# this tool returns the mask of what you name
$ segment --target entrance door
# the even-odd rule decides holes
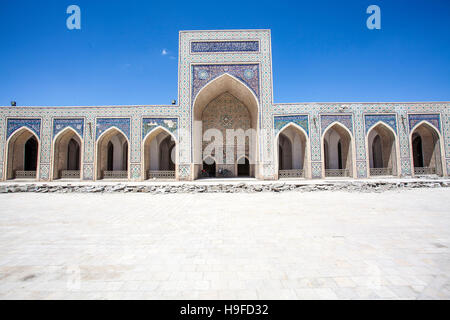
[[[208,174],[209,177],[215,177],[216,175],[216,164],[214,160],[211,164],[207,164],[206,162],[203,162],[203,170],[205,170]]]
[[[242,159],[240,159],[238,163],[238,176],[250,176],[249,171],[250,173],[249,166],[249,160],[246,158]],[[244,163],[239,163],[243,161],[241,160],[244,160]]]

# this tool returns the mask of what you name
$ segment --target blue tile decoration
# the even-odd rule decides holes
[[[76,118],[78,119],[54,119],[53,124],[53,137],[63,130],[68,127],[70,127],[76,131],[83,139],[84,127],[84,119],[80,118]]]
[[[259,66],[256,64],[233,64],[229,65],[219,64],[214,64],[212,65],[194,65],[192,70],[193,74],[192,101],[193,102],[196,95],[205,84],[225,73],[227,73],[235,77],[248,85],[258,98],[259,100]]]
[[[365,115],[365,130],[366,134],[367,134],[370,128],[377,123],[381,121],[392,128],[397,135],[397,126],[396,115],[392,114],[377,114],[375,115]]]
[[[409,124],[409,129],[412,130],[416,124],[417,124],[422,121],[427,121],[437,128],[439,132],[441,131],[440,124],[440,114],[408,114]]]
[[[41,123],[41,119],[8,119],[7,124],[7,139],[9,138],[11,134],[21,127],[25,127],[31,130],[32,131],[40,138]]]
[[[309,136],[309,132],[308,115],[290,115],[286,116],[275,116],[274,119],[274,124],[275,134],[277,134],[281,129],[287,125],[287,124],[292,123],[296,124],[305,130],[308,136]]]
[[[142,138],[143,138],[151,131],[157,127],[161,127],[165,128],[170,132],[176,135],[176,132],[178,128],[178,119],[176,118],[143,118],[142,121]]]
[[[322,133],[327,129],[330,124],[334,122],[338,122],[344,125],[353,135],[352,115],[345,115],[338,114],[334,115],[321,115],[321,127]]]
[[[96,128],[96,139],[98,139],[101,134],[107,130],[112,127],[115,127],[119,129],[125,134],[128,139],[130,139],[130,118],[99,118],[97,119]]]
[[[191,44],[191,52],[196,53],[206,53],[211,52],[209,53],[226,52],[259,52],[259,41],[192,41]]]

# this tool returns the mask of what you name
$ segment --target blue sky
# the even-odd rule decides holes
[[[172,1],[98,1],[94,0],[50,1],[1,0],[0,8],[0,105],[8,105],[12,99],[20,105],[95,105],[168,104],[178,96],[177,55],[179,30],[232,29],[271,29],[272,41],[274,85],[274,102],[431,101],[450,101],[450,1],[386,0],[306,1]],[[67,30],[66,25],[66,7],[76,3],[81,9],[81,30]],[[366,7],[376,3],[381,9],[381,30],[369,30],[366,26]],[[164,48],[168,54],[162,55]]]

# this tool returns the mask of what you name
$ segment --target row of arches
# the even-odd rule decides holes
[[[261,155],[263,151],[259,146],[261,113],[257,85],[252,88],[236,77],[226,73],[204,85],[194,97],[192,112],[192,124],[191,157],[193,161],[192,174],[188,179],[198,179],[204,172],[209,176],[217,176],[218,172],[228,171],[233,176],[249,176],[261,179],[265,178],[262,168]],[[312,166],[310,152],[310,141],[307,133],[301,127],[291,123],[282,129],[276,136],[275,155],[276,171],[279,177],[312,177]],[[320,144],[322,159],[323,177],[354,177],[356,169],[356,154],[354,138],[350,130],[340,123],[333,123],[322,133]],[[171,133],[160,126],[146,135],[142,144],[142,179],[166,177],[176,178],[177,166],[177,145]],[[95,179],[112,178],[129,178],[130,156],[128,136],[114,126],[98,137],[95,147]],[[368,171],[370,176],[386,175],[399,176],[399,146],[396,134],[390,127],[381,122],[371,128],[366,137]],[[430,122],[422,122],[413,129],[410,136],[410,150],[415,174],[443,174],[441,147],[442,143],[439,132]],[[39,161],[39,138],[27,128],[21,128],[10,137],[7,144],[7,178],[12,179],[20,177],[35,177]],[[80,177],[83,142],[81,137],[71,128],[67,128],[54,139],[51,174],[53,179],[69,177]],[[228,130],[244,132],[241,138],[233,135],[228,136]],[[230,162],[227,158],[229,145],[233,151]],[[210,150],[213,141],[219,143]],[[212,158],[206,161],[209,154]]]
[[[355,177],[355,146],[352,134],[345,126],[339,123],[333,123],[325,130],[321,138],[321,145],[324,177]],[[392,128],[380,121],[368,131],[366,138],[368,169],[368,176],[398,176],[400,172],[399,165],[400,161],[397,137]],[[308,136],[302,128],[290,122],[277,135],[276,144],[277,142],[278,177],[310,177],[308,169],[310,167],[308,161]],[[410,137],[411,156],[413,161],[414,175],[434,174],[443,175],[440,137],[439,132],[432,124],[425,121],[416,126],[411,132]]]
[[[112,127],[106,131],[98,138],[96,146],[96,179],[125,179],[129,178],[129,141],[125,134],[119,129]],[[39,160],[40,146],[38,135],[24,126],[12,134],[7,143],[6,179],[27,178],[36,178]],[[164,128],[160,127],[151,132],[144,138],[143,147],[144,179],[152,178],[152,172],[163,173],[165,178],[175,178],[176,160],[176,143],[172,134]],[[55,137],[53,145],[52,179],[80,178],[83,144],[81,136],[72,128],[68,127]]]
[[[277,136],[278,152],[277,156],[279,177],[310,177],[309,153],[309,144],[307,134],[301,127],[291,124],[280,131]],[[341,176],[354,177],[354,147],[352,135],[343,125],[336,123],[327,128],[322,137],[322,146],[325,177]],[[398,164],[399,162],[397,138],[393,130],[383,123],[379,123],[370,129],[367,135],[367,148],[369,171],[369,176],[397,176],[399,172]],[[118,128],[111,128],[97,140],[97,179],[110,178],[128,178],[128,139]],[[8,142],[7,179],[22,178],[35,178],[39,154],[39,138],[31,131],[23,127],[12,135]],[[424,122],[414,128],[411,134],[411,150],[414,169],[414,174],[442,174],[440,139],[438,132],[431,124]],[[165,171],[173,172],[174,178],[176,166],[176,144],[172,135],[166,129],[158,128],[147,135],[143,142],[145,179],[152,178],[155,173]],[[74,130],[68,128],[56,136],[54,143],[53,179],[80,178],[82,139]],[[236,176],[249,176],[251,171],[248,156],[241,156],[235,164]],[[215,159],[210,156],[203,160],[203,168],[209,177],[217,176],[218,167]],[[294,171],[298,174],[285,174],[289,171]]]

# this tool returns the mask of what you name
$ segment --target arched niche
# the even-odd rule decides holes
[[[227,169],[237,174],[235,170],[238,159],[243,155],[248,157],[250,164],[250,175],[259,178],[258,133],[258,102],[257,98],[251,89],[240,80],[228,74],[223,74],[205,85],[199,92],[195,98],[193,108],[193,158],[194,162],[193,179],[199,178],[203,165],[203,159],[209,155],[215,158],[217,167]],[[239,138],[235,137],[228,139],[225,130],[231,123],[231,128],[235,129],[238,125],[239,121],[245,122],[244,113],[236,119],[233,113],[233,106],[229,107],[228,104],[244,106],[248,115],[249,124],[250,130],[235,131]],[[205,108],[208,114],[208,109],[215,99],[222,99],[230,102],[225,102],[224,109],[218,111],[216,119],[209,118],[205,120]],[[206,152],[207,144],[213,141],[218,144],[214,151],[215,154],[210,154]],[[217,131],[211,130],[211,126],[206,130],[206,120],[209,124],[213,122],[218,125]],[[221,132],[221,136],[218,138],[207,135],[212,132]],[[222,111],[229,108],[230,112],[222,115]],[[234,156],[226,156],[231,154],[230,149],[234,148]],[[242,150],[241,145],[248,146],[248,150]]]
[[[39,139],[35,133],[26,127],[22,127],[15,131],[9,138],[7,144],[6,179],[36,179],[37,177],[39,159],[40,145]]]

